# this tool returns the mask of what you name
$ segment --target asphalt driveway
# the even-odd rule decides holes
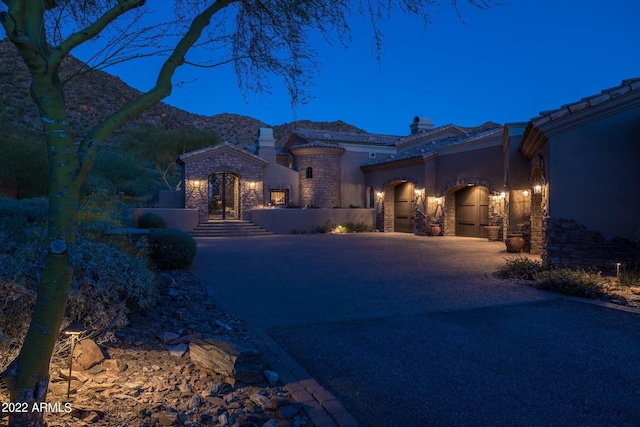
[[[369,233],[344,235],[305,235],[201,240],[192,271],[203,279],[211,295],[222,309],[244,318],[254,327],[263,329],[322,385],[339,398],[361,426],[488,425],[640,425],[640,315],[578,301],[495,280],[491,274],[507,255],[502,244],[479,239],[449,237],[429,238],[397,233]]]

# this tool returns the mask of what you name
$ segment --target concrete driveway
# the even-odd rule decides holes
[[[370,233],[343,235],[304,235],[198,240],[199,252],[192,269],[203,281],[220,308],[246,319],[252,327],[263,329],[325,388],[338,397],[361,426],[485,425],[639,425],[640,419],[640,316],[495,280],[491,274],[507,255],[502,244],[479,239],[452,237],[420,237],[397,233]]]

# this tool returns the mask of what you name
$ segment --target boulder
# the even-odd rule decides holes
[[[189,352],[192,363],[202,369],[211,371],[234,379],[241,382],[251,384],[261,383],[264,381],[263,372],[266,366],[264,355],[254,346],[250,343],[237,341],[222,337],[213,337],[193,340],[189,346]]]

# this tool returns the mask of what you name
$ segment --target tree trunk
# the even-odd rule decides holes
[[[49,209],[46,245],[47,252],[44,269],[38,288],[36,302],[28,331],[18,356],[2,376],[9,388],[11,401],[19,404],[21,409],[29,409],[25,412],[10,413],[9,426],[42,426],[43,412],[33,411],[34,405],[45,401],[49,380],[49,363],[62,324],[72,277],[72,268],[69,261],[68,251],[75,242],[75,222],[77,214],[78,188],[77,178],[78,168],[78,159],[56,72],[39,74],[32,72],[31,94],[39,109],[43,122],[50,166]]]

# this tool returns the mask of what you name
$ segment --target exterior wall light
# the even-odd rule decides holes
[[[384,195],[384,193],[382,192],[377,192],[377,197],[380,199],[382,199]]]
[[[195,187],[199,187],[200,186],[200,182],[199,180],[195,180],[194,182],[193,180],[193,184]]]
[[[437,197],[435,198],[435,202],[437,205],[441,205],[442,201],[442,197]]]
[[[534,194],[541,194],[542,192],[542,185],[540,184],[536,184],[533,186],[533,190]]]
[[[253,181],[252,180],[249,184],[249,188],[253,190],[256,188],[256,183]]]
[[[499,195],[499,199],[504,199],[506,198],[506,194],[505,192],[501,192]]]
[[[529,197],[529,190],[525,190],[527,189],[523,190],[522,189],[522,194],[524,198]]]

